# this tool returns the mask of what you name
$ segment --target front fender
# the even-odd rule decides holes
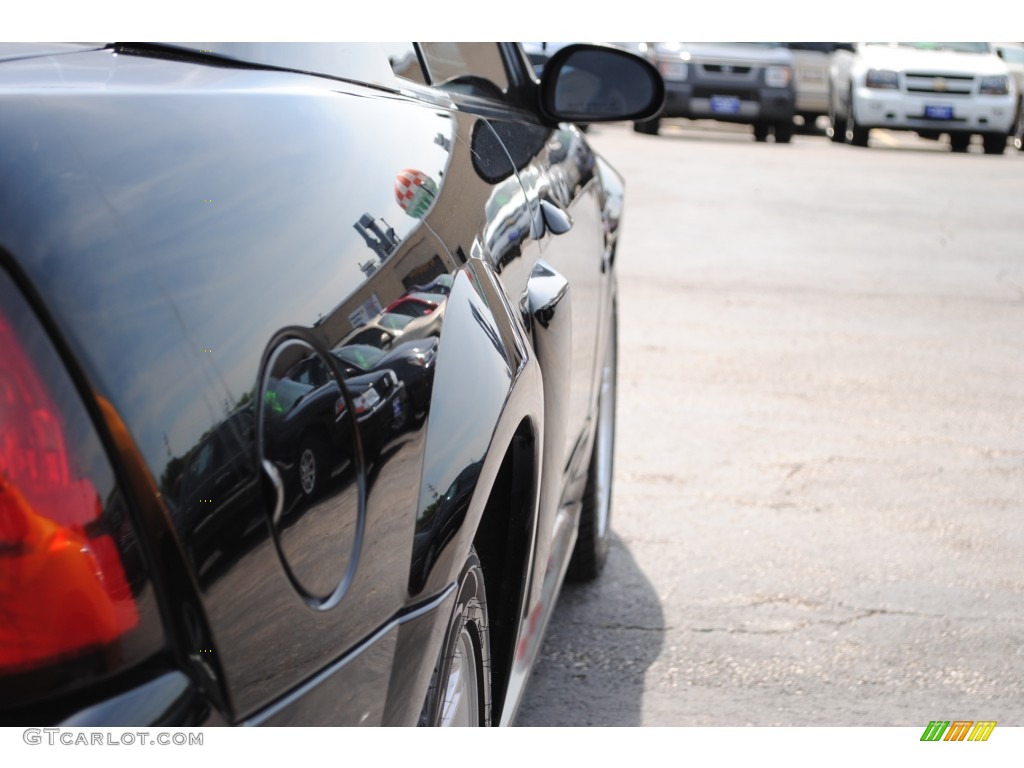
[[[445,322],[438,350],[432,400],[428,419],[409,582],[410,598],[439,593],[457,577],[477,531],[489,493],[514,434],[525,419],[530,422],[539,441],[543,433],[543,387],[539,367],[526,346],[522,326],[506,300],[489,265],[482,259],[472,257],[457,274],[447,302]]]

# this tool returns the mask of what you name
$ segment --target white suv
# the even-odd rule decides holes
[[[836,50],[830,69],[830,115],[832,140],[866,147],[871,128],[915,131],[924,138],[938,139],[941,134],[948,133],[953,151],[966,152],[972,135],[980,133],[986,154],[1003,154],[1014,118],[1017,101],[1016,85],[1005,63],[997,56],[989,43],[971,42],[917,43],[856,43],[852,51]]]

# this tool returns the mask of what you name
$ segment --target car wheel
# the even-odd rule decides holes
[[[1007,137],[1002,134],[985,134],[982,136],[984,153],[990,155],[1000,155],[1005,152],[1007,141]]]
[[[611,502],[614,460],[617,371],[617,313],[613,304],[611,328],[604,363],[602,367],[595,434],[576,543],[567,573],[570,579],[578,581],[596,578],[603,569],[607,556],[610,538]]]
[[[967,153],[972,135],[964,133],[956,133],[950,135],[951,148],[954,153]]]
[[[633,123],[634,131],[642,134],[653,135],[657,135],[660,127],[660,118],[654,118],[646,121],[637,121]]]
[[[420,726],[490,726],[491,696],[489,631],[483,573],[476,551],[471,549],[460,576],[455,603],[448,625],[440,657],[435,668],[420,719]]]
[[[845,143],[847,128],[847,120],[844,118],[839,118],[834,97],[830,101],[828,118],[830,123],[829,134],[830,140],[834,143]]]
[[[755,123],[753,126],[753,133],[756,142],[765,142],[769,134],[769,125],[765,123]]]
[[[314,435],[304,438],[299,453],[299,457],[297,462],[299,486],[305,498],[315,498],[322,489],[327,472],[325,457],[324,441],[319,437]]]
[[[794,126],[792,122],[787,123],[780,123],[775,125],[773,131],[774,129],[775,142],[781,144],[790,143],[793,137],[794,131]]]
[[[847,125],[846,135],[851,145],[861,147],[867,147],[869,143],[869,139],[870,129],[860,126],[856,123],[852,97],[851,96]]]
[[[1024,151],[1024,100],[1018,104],[1017,116],[1012,131],[1012,142],[1017,150]]]

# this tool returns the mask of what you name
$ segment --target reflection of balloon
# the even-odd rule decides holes
[[[420,171],[412,169],[405,169],[397,175],[395,183],[395,194],[397,202],[406,213],[415,218],[421,218],[431,206],[437,194],[437,185],[430,177]]]

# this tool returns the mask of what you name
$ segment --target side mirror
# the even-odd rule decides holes
[[[545,118],[558,122],[586,123],[646,119],[661,112],[665,100],[665,86],[660,74],[649,62],[629,52],[612,47],[588,44],[578,44],[565,47],[555,53],[545,66],[540,85],[540,111]]]

